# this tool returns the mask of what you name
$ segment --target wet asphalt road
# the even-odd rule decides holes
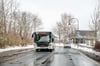
[[[54,58],[52,62],[51,60],[51,64],[50,62],[47,66],[100,66],[100,64],[99,64],[96,62],[92,60],[78,51],[73,49],[67,49],[59,48],[61,49],[57,48],[56,49],[56,50],[54,54]]]
[[[0,66],[100,66],[99,64],[87,57],[78,51],[77,50],[65,48],[65,49],[62,47],[56,47],[55,51],[53,52],[37,52],[33,51],[25,54],[19,57],[15,57],[17,58],[9,61],[7,61],[5,62],[0,64]]]

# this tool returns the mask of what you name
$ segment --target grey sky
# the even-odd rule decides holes
[[[81,29],[88,29],[86,28],[90,29],[88,27],[90,19],[90,16],[92,13],[97,4],[97,0],[19,0],[20,5],[20,9],[23,11],[32,12],[33,14],[37,14],[42,20],[44,25],[44,28],[50,30],[54,27],[56,22],[60,20],[60,18],[61,14],[66,13],[70,14],[77,18],[78,18],[78,19],[80,23],[79,22],[80,28]]]

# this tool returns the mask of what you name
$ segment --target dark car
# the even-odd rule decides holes
[[[64,48],[71,48],[71,44],[64,44]]]

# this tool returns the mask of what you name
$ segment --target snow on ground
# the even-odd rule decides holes
[[[91,46],[84,44],[75,45],[77,44],[71,44],[71,47],[77,49],[88,52],[93,53],[97,55],[100,55],[100,52],[96,52],[96,51],[92,49],[92,46]],[[34,48],[34,46],[33,45],[29,45],[24,47],[20,46],[12,47],[8,47],[4,49],[0,49],[0,52],[8,51],[13,50],[26,49],[30,48]],[[60,46],[62,47],[66,44],[61,43],[55,43],[54,42],[55,46]],[[90,48],[88,48],[89,46]]]
[[[71,44],[71,47],[77,49],[87,52],[100,56],[100,52],[98,52],[94,50],[93,49],[92,45],[91,48],[87,48],[90,46],[86,45],[82,46],[73,44]]]
[[[79,44],[80,45],[72,44],[71,43],[71,47],[77,49],[78,49],[89,52],[94,52],[94,51],[91,46],[91,48],[86,48],[90,46],[87,45]]]
[[[79,45],[91,48],[93,48],[93,46],[82,43],[79,44]]]
[[[64,46],[64,44],[62,43],[55,43],[54,42],[55,46]]]
[[[79,45],[75,44],[72,43],[71,45],[71,49],[72,48],[84,51],[90,53],[100,56],[100,52],[95,52],[97,51],[93,50],[93,46],[92,46],[85,44],[77,44]],[[60,43],[55,43],[55,46],[60,46],[62,47],[66,44]]]
[[[28,45],[24,47],[20,46],[12,47],[8,47],[4,49],[0,49],[0,53],[1,52],[13,50],[26,49],[30,48],[34,48],[34,46],[32,45]]]
[[[0,47],[0,52],[10,51],[13,50],[26,49],[30,48],[34,48],[34,46],[33,45],[29,45],[24,47],[21,46],[9,47],[2,49]],[[55,43],[55,46],[64,46],[64,44],[62,43],[58,44],[60,43]]]

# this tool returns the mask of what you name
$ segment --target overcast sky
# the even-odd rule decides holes
[[[30,12],[39,16],[43,23],[43,27],[47,30],[50,30],[55,26],[56,22],[60,20],[61,16],[61,14],[65,13],[70,14],[77,18],[79,21],[79,28],[82,29],[86,30],[89,29],[88,27],[90,19],[90,15],[92,14],[94,9],[97,5],[98,1],[97,3],[97,0],[19,0],[20,5],[20,9],[21,11],[25,11]]]

